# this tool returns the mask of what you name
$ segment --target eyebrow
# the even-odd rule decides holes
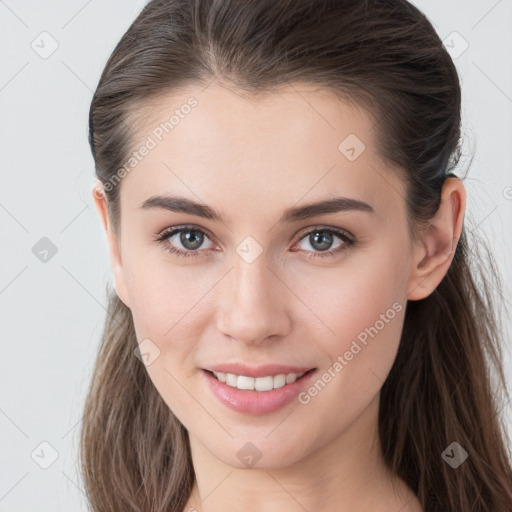
[[[362,201],[355,199],[343,197],[338,197],[334,198],[287,209],[279,220],[278,223],[290,223],[322,215],[336,213],[342,211],[360,211],[375,214],[375,210],[368,204]],[[184,197],[169,195],[155,195],[144,201],[141,205],[141,209],[160,208],[175,212],[185,213],[216,221],[223,222],[229,224],[228,220],[224,218],[214,209],[206,204],[200,203]]]

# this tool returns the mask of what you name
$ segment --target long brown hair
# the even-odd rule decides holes
[[[117,234],[119,226],[119,174],[133,149],[137,112],[155,98],[189,83],[206,85],[216,78],[255,95],[297,81],[317,84],[361,105],[374,115],[378,154],[393,165],[408,186],[406,200],[411,230],[432,218],[440,204],[440,192],[448,171],[457,169],[461,152],[461,88],[454,64],[426,16],[405,0],[153,0],[145,7],[116,46],[103,71],[90,108],[89,139],[98,178],[104,183],[110,219]],[[501,361],[501,321],[502,287],[492,255],[483,240],[474,237],[470,244],[464,226],[450,269],[434,292],[422,300],[408,302],[398,356],[380,393],[379,432],[386,462],[417,495],[425,511],[503,512],[512,510],[512,474],[507,434],[499,418],[502,400],[509,397]],[[131,312],[108,287],[109,304],[105,327],[85,407],[80,436],[80,465],[91,509],[97,512],[181,512],[190,496],[194,476],[187,431],[164,402],[133,350],[138,346]],[[452,468],[441,455],[455,441],[470,455],[458,468]]]

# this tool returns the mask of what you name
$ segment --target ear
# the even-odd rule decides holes
[[[129,308],[128,294],[126,284],[126,278],[121,258],[120,245],[112,229],[107,207],[107,200],[102,182],[98,179],[93,186],[92,194],[96,207],[99,214],[102,225],[105,231],[107,242],[110,261],[114,279],[115,287],[117,294],[124,304]]]
[[[430,295],[440,283],[450,267],[462,230],[466,204],[466,191],[461,180],[456,177],[445,178],[441,193],[440,205],[433,219],[431,219],[426,230],[419,234],[418,239],[414,244],[412,273],[409,280],[407,296],[408,300],[420,300]]]

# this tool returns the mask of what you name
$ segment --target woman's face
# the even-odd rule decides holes
[[[149,376],[166,403],[201,446],[218,459],[235,467],[285,467],[327,446],[370,413],[371,419],[361,431],[366,436],[376,417],[379,392],[393,364],[399,342],[411,280],[414,246],[408,235],[404,185],[376,154],[372,119],[363,111],[343,103],[326,91],[299,84],[255,99],[214,83],[207,88],[189,87],[146,108],[143,125],[137,125],[133,159],[121,185],[121,228],[118,248],[110,246],[117,292],[133,314],[137,337]],[[210,371],[233,374],[223,384]],[[276,375],[299,374],[313,369],[297,381]],[[186,256],[170,252],[171,247],[186,252]],[[169,228],[183,228],[182,232],[169,233]],[[314,204],[332,201],[324,207]]]

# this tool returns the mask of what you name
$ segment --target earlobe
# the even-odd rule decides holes
[[[107,243],[110,262],[113,275],[116,292],[119,297],[125,305],[129,308],[129,304],[125,273],[123,267],[119,242],[112,229],[108,212],[106,196],[101,181],[97,180],[92,189],[93,198],[106,236]]]
[[[414,248],[412,272],[410,278],[407,293],[408,300],[420,300],[430,295],[444,278],[451,264],[462,230],[466,204],[466,192],[462,181],[456,177],[445,179],[441,195],[441,200],[438,210],[416,243]]]

